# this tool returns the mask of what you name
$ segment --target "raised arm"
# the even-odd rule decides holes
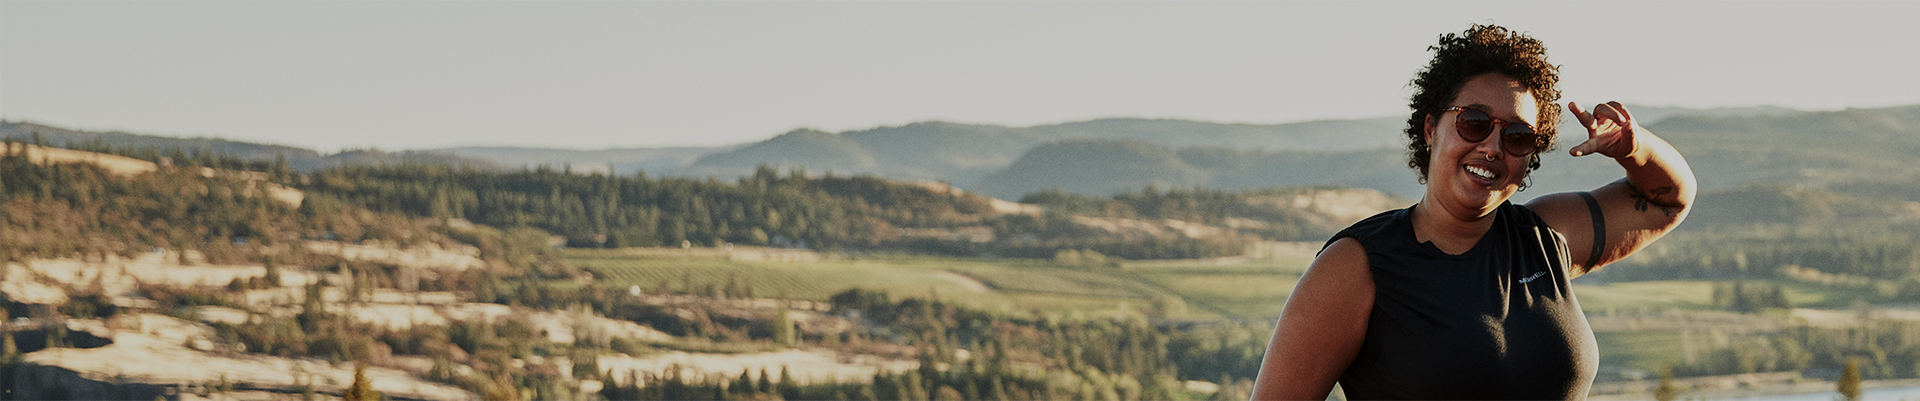
[[[1289,297],[1264,358],[1251,399],[1256,400],[1321,400],[1326,398],[1334,384],[1357,355],[1364,338],[1374,299],[1374,287],[1365,252],[1357,240],[1346,238],[1334,242],[1317,257]]]
[[[1599,154],[1615,159],[1625,170],[1625,178],[1588,192],[1599,207],[1599,218],[1595,217],[1581,193],[1559,193],[1540,197],[1528,203],[1547,223],[1566,238],[1575,276],[1589,272],[1630,255],[1670,231],[1680,223],[1691,209],[1697,189],[1695,177],[1681,154],[1669,144],[1635,122],[1626,108],[1617,101],[1599,105],[1589,114],[1570,101],[1568,107],[1588,130],[1589,139],[1569,150],[1574,157]]]

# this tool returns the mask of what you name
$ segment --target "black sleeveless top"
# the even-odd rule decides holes
[[[1508,202],[1497,208],[1494,225],[1474,248],[1461,255],[1448,255],[1430,243],[1416,241],[1408,209],[1389,211],[1361,221],[1335,235],[1327,244],[1344,237],[1354,237],[1365,249],[1375,285],[1375,298],[1362,348],[1339,380],[1348,399],[1585,399],[1596,372],[1598,353],[1592,332],[1568,282],[1569,261],[1563,237],[1549,229],[1532,210]]]

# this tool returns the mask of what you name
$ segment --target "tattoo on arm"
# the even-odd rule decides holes
[[[1675,201],[1663,199],[1674,193],[1675,188],[1671,186],[1656,187],[1649,191],[1644,191],[1625,180],[1620,181],[1629,189],[1629,196],[1635,199],[1635,210],[1644,212],[1649,210],[1649,206],[1657,206],[1661,212],[1670,217],[1678,213],[1680,208]]]

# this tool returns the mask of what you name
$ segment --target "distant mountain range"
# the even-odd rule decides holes
[[[388,152],[370,149],[349,150],[327,155],[308,149],[288,146],[252,143],[202,137],[184,138],[137,134],[117,131],[103,132],[81,131],[26,122],[10,122],[0,122],[0,138],[23,142],[31,142],[37,139],[53,146],[70,147],[107,146],[118,149],[151,149],[167,154],[177,150],[189,153],[209,152],[226,154],[249,160],[268,161],[284,158],[290,167],[302,171],[311,171],[339,165],[389,164],[394,163],[425,163],[459,165],[483,168],[499,168],[503,165],[483,158],[467,157],[444,151],[410,151]]]
[[[548,167],[586,173],[740,177],[765,164],[784,172],[799,169],[811,174],[874,175],[904,180],[941,181],[1006,200],[1049,188],[1099,196],[1152,186],[1240,189],[1306,185],[1331,185],[1370,188],[1408,198],[1417,198],[1421,187],[1404,163],[1401,117],[1266,125],[1213,123],[1177,120],[1109,119],[1027,127],[928,122],[837,133],[799,129],[759,142],[732,146],[582,150],[501,147],[471,147],[389,152],[366,150],[323,155],[308,149],[205,138],[172,138],[116,132],[96,133],[18,122],[0,123],[0,136],[24,140],[36,133],[53,145],[99,141],[119,147],[150,147],[224,152],[251,159],[286,158],[296,169],[311,170],[342,164],[385,163],[449,163],[484,168]],[[1815,112],[1763,107],[1702,110],[1650,107],[1634,108],[1637,119],[1686,153],[1707,190],[1762,183],[1823,188],[1829,183],[1885,176],[1920,176],[1920,105],[1884,108]],[[1592,188],[1621,177],[1617,165],[1600,157],[1570,158],[1564,150],[1584,139],[1584,131],[1568,120],[1561,128],[1561,144],[1533,175],[1534,188],[1521,194],[1522,200],[1538,194]]]

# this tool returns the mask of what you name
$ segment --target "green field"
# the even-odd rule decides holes
[[[1591,312],[1604,311],[1609,309],[1669,308],[1696,309],[1712,308],[1711,299],[1713,281],[1659,281],[1612,283],[1601,285],[1584,285],[1575,279],[1574,291],[1583,309]]]
[[[657,255],[640,255],[613,250],[567,250],[565,256],[571,264],[592,272],[608,285],[616,287],[637,286],[646,291],[654,291],[662,285],[673,291],[699,291],[709,285],[723,288],[731,279],[751,288],[755,296],[819,300],[853,287],[884,290],[896,297],[932,297],[984,309],[1008,311],[1087,312],[1113,311],[1124,303],[1138,309],[1149,305],[1158,298],[1173,296],[1152,283],[1109,271],[1061,267],[1045,261],[1013,259],[991,260],[889,255],[871,255],[853,259],[787,262],[735,261],[719,257]],[[967,281],[976,281],[987,288],[971,287]]]
[[[898,255],[866,255],[856,258],[790,262],[734,261],[723,257],[579,249],[564,252],[569,263],[594,273],[603,283],[614,287],[637,286],[650,293],[663,285],[672,291],[701,291],[708,285],[723,289],[730,280],[751,288],[755,296],[823,300],[835,293],[854,287],[884,290],[898,298],[936,296],[944,300],[990,310],[1065,313],[1112,313],[1124,307],[1138,311],[1177,297],[1187,305],[1185,317],[1202,318],[1236,317],[1269,319],[1277,315],[1307,261],[1287,258],[1228,265],[1173,262],[1130,263],[1122,269],[1065,268],[1044,260],[1010,259],[987,260]],[[986,286],[986,292],[968,287],[967,278]]]
[[[1645,308],[1722,309],[1711,304],[1714,281],[1687,280],[1628,282],[1594,285],[1580,284],[1576,279],[1575,291],[1583,309],[1589,312],[1598,312],[1613,309],[1627,310]],[[1816,286],[1784,281],[1783,286],[1789,301],[1796,307],[1824,309],[1847,309],[1857,299],[1875,300],[1872,294],[1863,294],[1856,290]],[[1749,288],[1762,288],[1773,285],[1776,281],[1748,281]]]
[[[1683,351],[1680,344],[1681,334],[1676,330],[1649,330],[1633,332],[1597,332],[1595,336],[1601,357],[1600,364],[1604,366],[1620,366],[1636,368],[1651,372],[1659,372],[1663,367],[1679,362]]]

